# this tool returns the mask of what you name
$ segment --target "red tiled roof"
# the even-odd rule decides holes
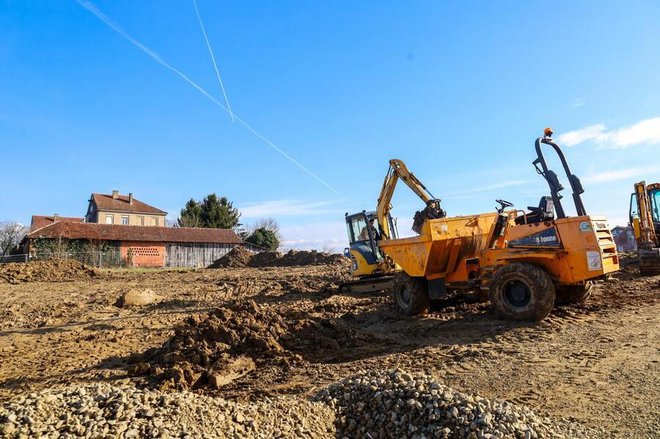
[[[83,222],[85,218],[77,217],[70,217],[52,216],[48,216],[32,215],[31,223],[30,232],[52,224],[57,221],[79,222]]]
[[[92,196],[92,201],[95,203],[98,210],[109,211],[135,213],[139,213],[163,215],[168,213],[140,201],[133,197],[131,205],[129,202],[129,196],[123,195],[119,195],[114,199],[112,195],[93,193]]]
[[[41,238],[54,238],[85,239],[105,241],[134,241],[172,243],[207,243],[230,244],[239,244],[243,242],[232,230],[211,228],[185,228],[115,225],[58,221],[46,227],[31,232],[26,236],[30,239]]]

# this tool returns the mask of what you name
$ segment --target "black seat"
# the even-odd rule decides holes
[[[540,222],[551,221],[555,218],[554,209],[554,205],[551,196],[544,196],[540,198],[539,207],[527,206],[530,211],[526,216],[520,216],[516,218],[515,222],[520,225]]]

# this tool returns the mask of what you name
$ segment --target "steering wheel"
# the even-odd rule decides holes
[[[505,208],[513,206],[513,203],[511,203],[507,201],[499,199],[496,199],[498,200],[494,200],[499,204],[500,204],[500,208],[497,208],[497,212],[501,214],[504,210]]]

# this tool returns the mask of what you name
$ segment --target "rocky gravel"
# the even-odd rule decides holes
[[[4,404],[0,409],[0,437],[16,438],[23,437],[66,438],[86,437],[99,438],[275,438],[282,437],[321,438],[334,438],[334,414],[327,405],[293,397],[264,398],[254,403],[243,403],[186,392],[165,392],[138,389],[128,380],[115,384],[100,383],[81,387],[69,387],[28,394]]]
[[[454,390],[435,381],[429,376],[412,374],[399,370],[385,371],[374,370],[361,373],[334,384],[316,394],[313,400],[325,402],[336,411],[337,437],[398,438],[460,438],[479,439],[502,438],[600,438],[605,436],[604,431],[593,430],[568,420],[552,421],[536,414],[528,408],[508,402],[468,395]]]

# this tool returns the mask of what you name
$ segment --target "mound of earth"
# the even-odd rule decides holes
[[[277,252],[273,252],[267,251],[254,254],[242,247],[237,246],[226,255],[212,263],[208,268],[236,268],[251,267],[255,268],[276,267],[306,266],[311,265],[339,265],[348,264],[348,259],[339,254],[331,254],[323,252],[298,250],[291,250],[284,254]]]
[[[218,387],[253,370],[256,366],[255,360],[261,363],[267,360],[280,359],[284,361],[297,359],[285,351],[278,339],[287,332],[287,326],[281,316],[264,306],[260,306],[252,301],[244,301],[229,306],[218,308],[203,319],[195,316],[190,317],[176,329],[173,337],[160,347],[148,350],[139,358],[135,358],[136,363],[130,371],[134,374],[147,374],[153,376],[166,388],[172,387],[181,389],[201,387],[207,385]]]
[[[247,266],[249,261],[252,256],[252,253],[241,246],[235,246],[232,250],[209,266],[208,268],[242,268]]]
[[[328,319],[314,320],[298,312],[284,317],[267,305],[259,305],[252,301],[242,301],[215,309],[205,317],[189,317],[161,347],[149,349],[143,354],[132,358],[129,373],[133,375],[148,375],[156,379],[162,388],[172,388],[183,389],[205,387],[219,388],[244,376],[261,367],[272,366],[284,371],[295,365],[304,365],[308,361],[341,361],[345,355],[371,342],[366,336],[357,333],[342,322]]]
[[[277,252],[264,252],[254,255],[251,259],[248,265],[252,267],[270,267],[275,266],[279,267],[292,266],[321,265],[344,264],[348,261],[343,255],[318,252],[314,250],[308,251],[303,251],[290,250],[285,255]]]
[[[278,262],[282,255],[280,252],[261,252],[253,255],[248,264],[251,267],[271,267],[278,266]]]
[[[59,260],[36,261],[27,263],[11,263],[0,265],[0,282],[4,282],[12,284],[18,284],[22,282],[62,282],[84,280],[96,276],[96,272],[93,268],[89,267],[78,261],[66,259]]]

